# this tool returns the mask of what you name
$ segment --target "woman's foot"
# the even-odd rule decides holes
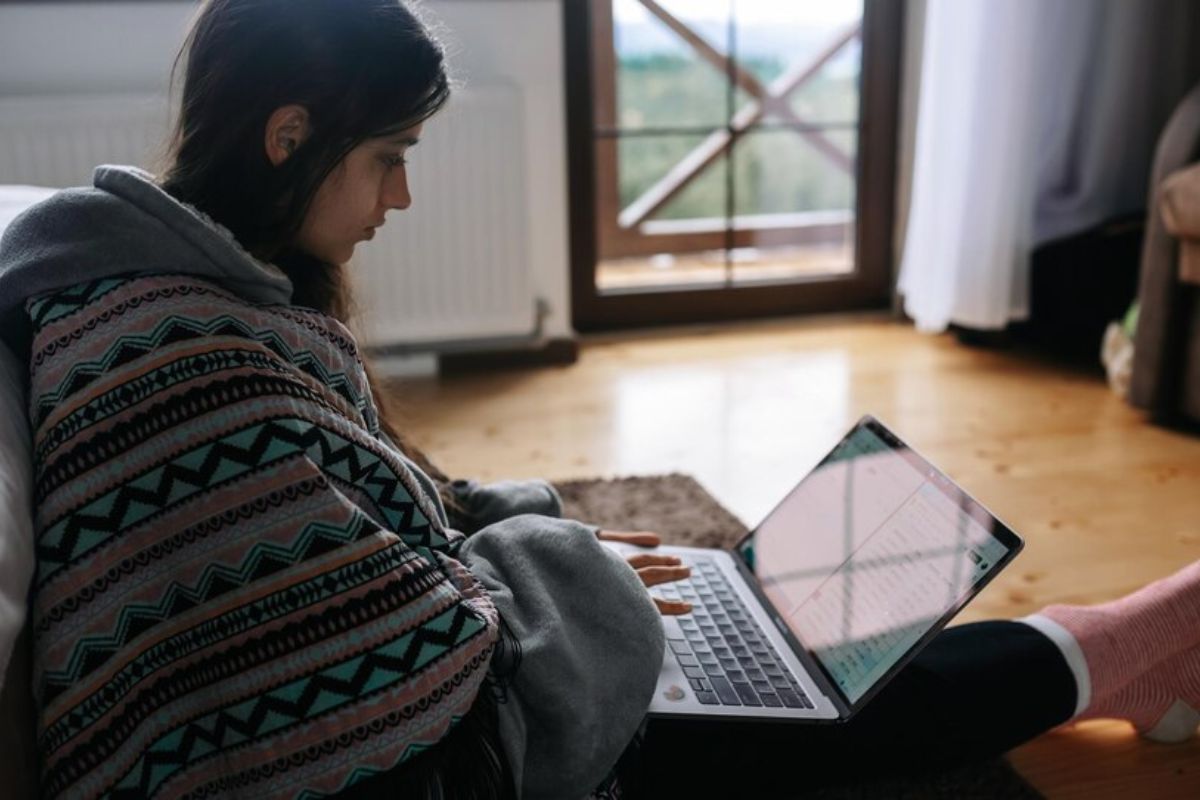
[[[1098,699],[1114,695],[1162,662],[1184,651],[1194,651],[1200,659],[1200,560],[1169,576],[1117,600],[1094,606],[1051,605],[1039,613],[1067,630],[1078,644],[1086,662],[1092,698]]]
[[[1085,710],[1072,721],[1111,718],[1128,720],[1145,737],[1159,742],[1174,743],[1185,741],[1196,735],[1200,722],[1200,645],[1166,659],[1123,687],[1107,695],[1097,695]]]

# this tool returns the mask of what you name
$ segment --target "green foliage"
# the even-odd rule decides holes
[[[696,134],[624,136],[619,143],[619,186],[622,206],[628,205],[662,177],[713,130],[723,128],[728,117],[727,77],[705,62],[672,54],[659,53],[622,58],[617,72],[618,116],[623,131],[663,127],[696,129]],[[770,128],[747,134],[735,145],[733,159],[735,214],[781,213],[814,210],[851,208],[854,203],[854,176],[834,164],[795,131]],[[858,89],[856,77],[819,75],[791,95],[793,111],[810,124],[830,126],[822,134],[853,158],[856,144]],[[726,157],[716,161],[654,217],[667,220],[723,216],[726,212]],[[776,58],[759,58],[746,61],[744,66],[766,85],[781,75],[788,65]],[[738,88],[735,94],[735,110],[748,102],[750,96]]]

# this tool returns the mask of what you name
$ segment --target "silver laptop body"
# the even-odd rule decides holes
[[[662,617],[668,646],[649,714],[668,717],[740,718],[830,722],[849,720],[962,609],[1024,546],[1020,538],[873,417],[864,417],[752,532],[730,550],[661,546],[654,552],[678,556],[693,569],[690,579],[653,587],[652,592],[666,599],[692,603],[692,614]],[[642,551],[634,546],[606,543],[624,555]]]

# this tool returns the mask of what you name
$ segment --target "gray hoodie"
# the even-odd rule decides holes
[[[522,797],[566,798],[585,795],[604,778],[638,728],[649,704],[663,658],[664,640],[658,613],[634,571],[596,539],[594,527],[556,518],[561,509],[557,495],[543,482],[510,482],[488,486],[457,482],[457,491],[486,526],[468,538],[458,556],[488,589],[502,616],[521,644],[522,658],[499,712],[503,743]],[[22,360],[28,359],[30,328],[23,306],[28,298],[95,279],[134,272],[187,274],[205,277],[252,303],[285,304],[291,300],[292,284],[282,271],[249,255],[226,229],[162,191],[150,174],[133,167],[103,166],[96,168],[93,187],[64,190],[17,217],[0,240],[0,343]],[[407,465],[436,500],[436,487],[429,477],[408,460]]]

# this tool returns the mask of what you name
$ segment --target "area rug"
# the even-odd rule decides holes
[[[720,504],[693,478],[680,474],[655,476],[569,481],[555,484],[564,500],[564,516],[615,530],[647,530],[659,532],[665,543],[706,547],[727,547],[746,533],[746,526]],[[982,800],[1036,800],[1043,797],[1018,775],[1004,759],[996,759],[945,772],[877,780],[821,789],[803,796],[825,800],[872,800],[876,798]]]

